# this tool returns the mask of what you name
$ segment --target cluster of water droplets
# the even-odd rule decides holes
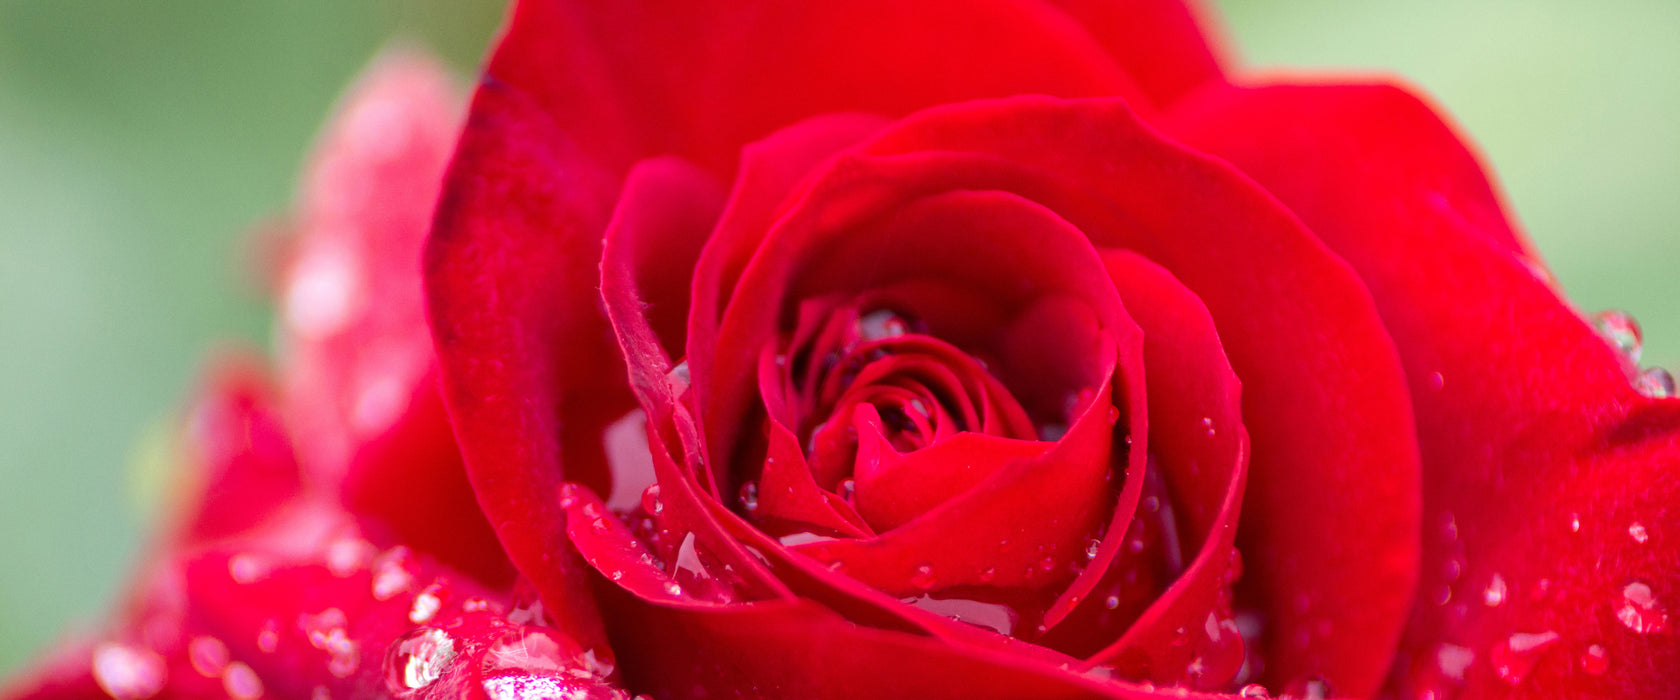
[[[566,639],[548,628],[480,620],[474,624],[484,625],[465,634],[440,626],[420,626],[392,643],[384,661],[384,676],[387,689],[398,698],[419,695],[447,679],[452,683],[476,682],[492,700],[518,700],[524,698],[548,698],[572,700],[631,700],[628,692],[612,687],[608,680],[614,669],[591,651],[580,652]]]
[[[1643,394],[1653,398],[1668,398],[1677,396],[1676,381],[1669,371],[1660,367],[1640,368],[1639,364],[1642,354],[1642,333],[1636,321],[1627,313],[1615,309],[1592,314],[1589,319],[1595,329],[1604,340],[1622,356],[1632,384]]]
[[[1413,676],[1414,695],[1425,700],[1444,700],[1457,697],[1475,669],[1483,667],[1501,682],[1519,688],[1544,665],[1551,664],[1566,672],[1592,677],[1607,675],[1614,663],[1606,638],[1592,634],[1573,634],[1569,629],[1518,628],[1495,636],[1492,642],[1483,646],[1467,643],[1439,643],[1421,671]],[[1670,619],[1666,604],[1649,582],[1635,578],[1601,594],[1609,616],[1623,629],[1618,633],[1644,638],[1667,631]],[[1514,604],[1541,606],[1561,604],[1560,591],[1549,577],[1520,582],[1495,571],[1482,580],[1474,602],[1463,600],[1452,604],[1451,618],[1466,621],[1472,614],[1471,605],[1480,604],[1486,614],[1495,614]],[[1611,532],[1624,533],[1634,545],[1646,545],[1654,536],[1650,527],[1638,521],[1613,527]],[[1579,513],[1571,513],[1563,525],[1571,535],[1579,535],[1590,526]],[[1448,563],[1454,581],[1464,565],[1460,558]],[[1450,592],[1436,601],[1445,606],[1454,599]]]

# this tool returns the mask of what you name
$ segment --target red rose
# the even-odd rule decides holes
[[[1637,367],[1637,330],[1615,314],[1584,321],[1563,299],[1469,149],[1428,105],[1392,84],[1268,84],[1228,72],[1189,8],[1171,0],[1024,0],[682,3],[523,1],[488,66],[440,193],[453,122],[438,76],[408,60],[377,71],[326,139],[299,212],[297,252],[286,271],[279,387],[244,364],[217,372],[191,424],[200,502],[185,505],[109,630],[66,648],[0,695],[11,697],[609,698],[1076,697],[1148,698],[1219,694],[1362,697],[1670,697],[1680,690],[1680,648],[1666,612],[1680,581],[1676,487],[1659,473],[1680,454],[1672,379]],[[438,204],[421,286],[416,263],[434,199]]]
[[[447,401],[478,495],[514,563],[557,605],[590,583],[629,687],[661,697],[980,697],[1147,696],[1150,685],[1233,692],[1249,682],[1296,695],[1447,697],[1672,695],[1680,656],[1663,610],[1675,586],[1673,488],[1650,478],[1672,453],[1676,402],[1634,389],[1630,364],[1563,301],[1469,150],[1424,102],[1391,84],[1276,85],[1228,74],[1187,7],[1169,0],[1110,2],[595,3],[530,0],[520,3],[475,98],[427,253],[427,284]]]

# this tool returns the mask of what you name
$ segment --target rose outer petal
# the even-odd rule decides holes
[[[667,152],[683,157],[719,174],[731,173],[742,145],[817,114],[865,112],[897,117],[928,106],[977,98],[1032,93],[1078,96],[1115,95],[1141,97],[1121,68],[1073,18],[1041,3],[1016,0],[942,0],[908,3],[891,0],[856,0],[846,3],[707,0],[680,4],[612,1],[521,0],[486,73],[525,92],[599,163],[620,174],[641,158]],[[1185,42],[1200,41],[1192,32],[1172,31],[1161,34]]]
[[[1649,400],[1631,389],[1622,359],[1569,307],[1526,251],[1472,153],[1429,106],[1402,88],[1387,85],[1279,86],[1210,90],[1174,115],[1169,128],[1191,143],[1229,159],[1283,200],[1365,279],[1401,353],[1415,401],[1424,469],[1425,574],[1404,646],[1400,681],[1419,691],[1468,683],[1472,690],[1505,693],[1512,683],[1545,696],[1622,691],[1673,695],[1677,646],[1673,633],[1639,634],[1616,619],[1628,603],[1623,589],[1635,581],[1648,586],[1663,606],[1680,584],[1674,563],[1680,548],[1649,533],[1675,530],[1671,481],[1650,471],[1674,462],[1672,435],[1680,420],[1671,400]],[[1511,676],[1510,639],[1537,644],[1549,632],[1561,635],[1520,658],[1524,671]],[[1471,665],[1435,663],[1443,650],[1449,655]],[[1596,666],[1593,644],[1609,663]]]
[[[582,156],[535,103],[512,88],[490,80],[480,87],[448,175],[424,261],[428,309],[440,363],[444,398],[476,496],[513,563],[538,586],[552,615],[592,644],[599,641],[600,622],[580,577],[586,566],[569,545],[556,495],[563,480],[579,481],[606,492],[610,488],[601,430],[633,407],[620,357],[595,296],[602,231],[616,195],[616,183]]]

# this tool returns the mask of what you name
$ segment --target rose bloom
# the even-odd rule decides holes
[[[1247,76],[1208,38],[1204,12],[1175,0],[903,0],[683,2],[519,1],[465,113],[438,67],[411,53],[384,57],[357,86],[323,137],[291,221],[275,361],[237,355],[215,363],[181,429],[187,452],[175,511],[108,625],[67,641],[0,692],[6,699],[299,698],[1172,698],[1176,697],[1671,698],[1680,692],[1680,645],[1667,611],[1680,584],[1680,481],[1664,475],[1680,456],[1680,406],[1666,372],[1638,367],[1638,329],[1619,313],[1583,317],[1567,303],[1471,149],[1429,103],[1390,81]]]

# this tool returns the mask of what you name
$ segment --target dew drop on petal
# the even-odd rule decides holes
[[[836,494],[845,501],[850,502],[854,499],[856,485],[854,478],[846,478],[838,483]]]
[[[1334,695],[1334,689],[1327,680],[1318,676],[1312,676],[1291,682],[1285,691],[1284,696],[1300,700],[1327,700]]]
[[[259,581],[268,575],[271,565],[259,555],[248,553],[241,553],[232,556],[228,561],[229,576],[238,584],[249,584]]]
[[[380,601],[385,601],[411,588],[414,583],[414,579],[412,555],[407,547],[398,546],[380,555],[373,564],[373,572],[371,583],[373,596]]]
[[[229,664],[222,676],[223,688],[233,700],[255,700],[263,695],[264,690],[262,681],[248,665],[236,661]]]
[[[324,559],[327,567],[335,576],[346,577],[365,567],[377,553],[372,544],[359,537],[345,537],[334,540],[325,548]]]
[[[1607,650],[1600,644],[1591,644],[1583,651],[1580,661],[1581,670],[1590,675],[1602,675],[1609,669],[1609,658]]]
[[[936,581],[934,575],[931,564],[926,563],[922,563],[915,568],[910,578],[911,585],[917,589],[925,591],[933,588]]]
[[[739,494],[739,500],[742,507],[746,513],[751,514],[757,511],[759,503],[758,486],[756,482],[748,481],[741,486]]]
[[[444,601],[448,596],[448,588],[441,582],[434,582],[415,597],[408,616],[410,622],[417,624],[425,624],[435,617],[440,610]]]
[[[151,650],[117,643],[102,643],[95,648],[92,657],[92,671],[94,679],[100,688],[115,700],[144,700],[158,694],[163,688],[167,679],[167,665],[162,657]]]
[[[428,686],[440,678],[456,657],[455,641],[446,631],[430,627],[421,627],[411,631],[394,642],[388,650],[385,661],[385,673],[387,686],[394,695],[405,695]]]
[[[890,310],[884,309],[879,309],[860,316],[857,321],[857,333],[864,341],[873,341],[905,335],[910,330],[909,323],[902,317]]]
[[[1676,396],[1676,381],[1666,369],[1655,367],[1646,370],[1640,374],[1635,383],[1637,389],[1646,396],[1652,398],[1668,398]]]
[[[266,653],[273,653],[278,647],[279,636],[278,627],[278,622],[274,620],[269,620],[263,624],[258,633],[256,641],[257,647],[262,651]]]
[[[1216,431],[1212,417],[1205,417],[1201,419],[1201,423],[1205,431],[1207,436],[1212,437],[1216,435]]]
[[[1643,544],[1649,540],[1649,533],[1643,524],[1636,522],[1628,526],[1628,534],[1636,543]]]
[[[1570,525],[1570,529],[1572,533],[1577,533],[1580,531],[1582,524],[1581,519],[1579,514],[1571,514]]]
[[[1436,650],[1436,664],[1443,675],[1456,681],[1464,681],[1466,670],[1474,662],[1476,654],[1472,649],[1454,644],[1441,644]]]
[[[660,500],[660,486],[656,483],[648,486],[643,492],[641,496],[641,502],[644,510],[649,514],[653,516],[659,516],[663,514],[663,504]]]
[[[1636,633],[1645,634],[1659,632],[1665,628],[1668,620],[1666,611],[1658,601],[1655,594],[1648,584],[1637,580],[1624,585],[1615,615],[1617,620],[1628,629]]]
[[[189,642],[188,649],[188,658],[193,668],[203,676],[212,678],[221,676],[229,661],[229,653],[225,644],[213,637],[196,637]]]
[[[675,596],[679,596],[683,594],[683,587],[675,581],[669,581],[664,584],[665,591],[670,595]]]
[[[1270,698],[1271,696],[1266,686],[1258,683],[1251,683],[1244,686],[1239,690],[1238,697],[1245,698]]]
[[[1532,672],[1544,651],[1560,640],[1558,633],[1550,631],[1539,633],[1516,633],[1496,644],[1491,650],[1489,662],[1498,677],[1507,683],[1513,685],[1519,684]]]
[[[689,388],[691,380],[688,362],[684,360],[673,367],[667,374],[666,381],[673,395],[680,396]]]
[[[1642,334],[1639,326],[1632,316],[1620,310],[1607,310],[1592,315],[1590,319],[1596,331],[1609,345],[1634,365],[1638,363],[1642,350]]]
[[[1492,577],[1487,587],[1484,591],[1483,600],[1484,604],[1489,607],[1498,607],[1506,601],[1508,594],[1508,587],[1501,575],[1496,573]]]

